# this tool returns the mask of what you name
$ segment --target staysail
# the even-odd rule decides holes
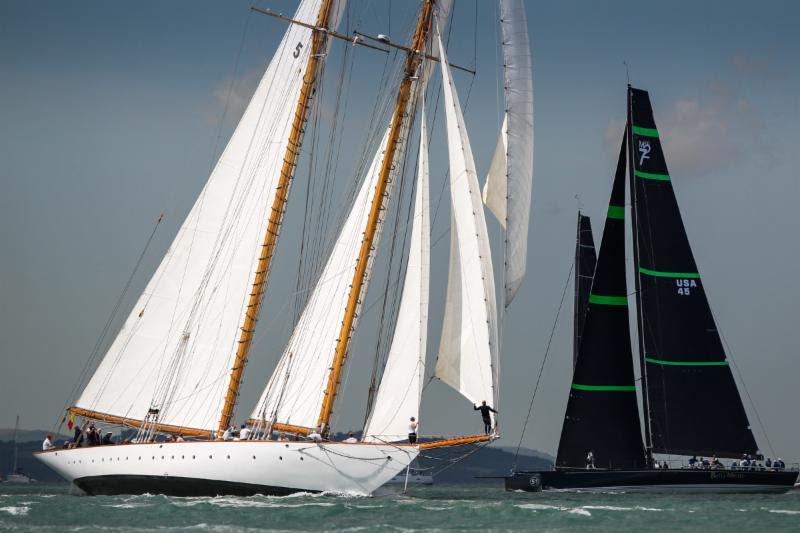
[[[527,28],[527,17],[523,0],[500,0],[503,47],[505,100],[506,110],[503,125],[483,193],[484,201],[506,230],[504,286],[504,306],[510,305],[520,286],[526,270],[527,242],[533,174],[533,103],[532,58]]]
[[[623,137],[597,263],[588,300],[588,307],[559,445],[556,467],[583,468],[588,452],[592,451],[597,468],[618,469],[636,469],[646,467],[645,454],[642,439],[634,377],[629,320],[625,262],[625,180],[626,143]]]
[[[597,259],[593,237],[590,217],[584,215],[579,212],[578,216],[574,270],[575,268],[575,279],[574,284],[575,288],[573,334],[573,368],[577,361],[578,354],[589,297]]]
[[[157,409],[157,423],[179,428],[217,430],[248,299],[254,280],[262,239],[265,233],[294,116],[309,57],[313,31],[301,25],[290,25],[229,142],[202,191],[162,261],[105,356],[76,403],[79,412],[139,422]],[[302,0],[293,18],[315,26],[322,0]],[[343,0],[335,3],[327,27],[336,29],[344,4]]]
[[[345,306],[348,297],[352,273],[358,257],[359,248],[388,139],[387,129],[325,265],[279,362],[252,415],[252,419],[308,428],[316,426],[335,347],[338,330],[341,325],[341,311]]]
[[[450,169],[451,211],[451,252],[447,296],[441,340],[434,375],[458,391],[473,403],[492,402],[497,407],[498,330],[493,269],[485,219],[473,157],[458,97],[451,76],[444,47],[439,37]]]
[[[722,457],[740,457],[744,453],[756,453],[757,447],[714,320],[683,224],[665,160],[647,91],[628,87],[630,180],[633,200],[633,219],[636,273],[639,313],[639,340],[647,421],[650,425],[646,435],[654,453],[716,455]]]
[[[427,337],[428,307],[430,267],[430,227],[428,191],[428,161],[425,116],[423,104],[421,126],[417,181],[413,223],[407,265],[400,306],[391,345],[372,412],[364,429],[364,440],[389,442],[407,439],[409,417],[419,418],[419,411],[425,368]]]

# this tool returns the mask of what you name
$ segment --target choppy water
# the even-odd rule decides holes
[[[182,531],[299,530],[367,531],[444,530],[566,530],[585,529],[615,531],[698,531],[741,530],[800,531],[800,491],[783,495],[672,495],[548,493],[529,494],[505,492],[499,485],[417,487],[402,495],[398,489],[367,498],[330,495],[298,495],[287,497],[253,497],[177,498],[154,495],[103,497],[88,497],[71,494],[66,485],[37,485],[26,487],[0,485],[0,530],[24,530],[43,529],[57,531],[93,530],[114,531],[150,530]]]

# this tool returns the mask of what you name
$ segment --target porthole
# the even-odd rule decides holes
[[[185,455],[184,457],[182,454],[181,459],[185,459]]]
[[[170,457],[172,458],[170,459],[173,459],[174,461],[175,457],[174,455]]]
[[[227,459],[230,459],[230,455],[227,455]]]
[[[161,456],[161,459],[164,460],[165,458],[165,456]]]
[[[302,461],[305,459],[301,456],[300,459]]]
[[[155,460],[155,456],[152,456],[152,459]]]
[[[254,456],[251,457],[255,460],[256,458],[255,454]]]
[[[193,454],[192,459],[195,459],[197,457],[194,455]]]
[[[282,456],[279,456],[279,460],[282,460]]]
[[[212,459],[214,457],[211,455],[209,455],[209,459]]]
[[[143,458],[140,456],[139,455],[138,460],[141,460]]]

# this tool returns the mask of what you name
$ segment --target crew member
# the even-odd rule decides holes
[[[480,406],[473,405],[474,410],[479,410],[481,414],[485,428],[485,433],[490,434],[492,430],[492,422],[491,413],[497,413],[499,412],[487,405],[485,399]]]

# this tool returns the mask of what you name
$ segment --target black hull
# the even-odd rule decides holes
[[[505,490],[535,492],[543,490],[610,490],[676,492],[747,492],[751,493],[774,492],[781,493],[790,490],[797,480],[798,473],[794,471],[773,472],[767,471],[697,470],[673,470],[571,470],[516,472],[505,479]]]
[[[185,497],[232,495],[237,496],[270,495],[282,496],[300,492],[312,492],[293,488],[269,486],[213,480],[175,477],[123,475],[85,477],[74,480],[75,485],[89,495],[121,495],[149,493]]]

